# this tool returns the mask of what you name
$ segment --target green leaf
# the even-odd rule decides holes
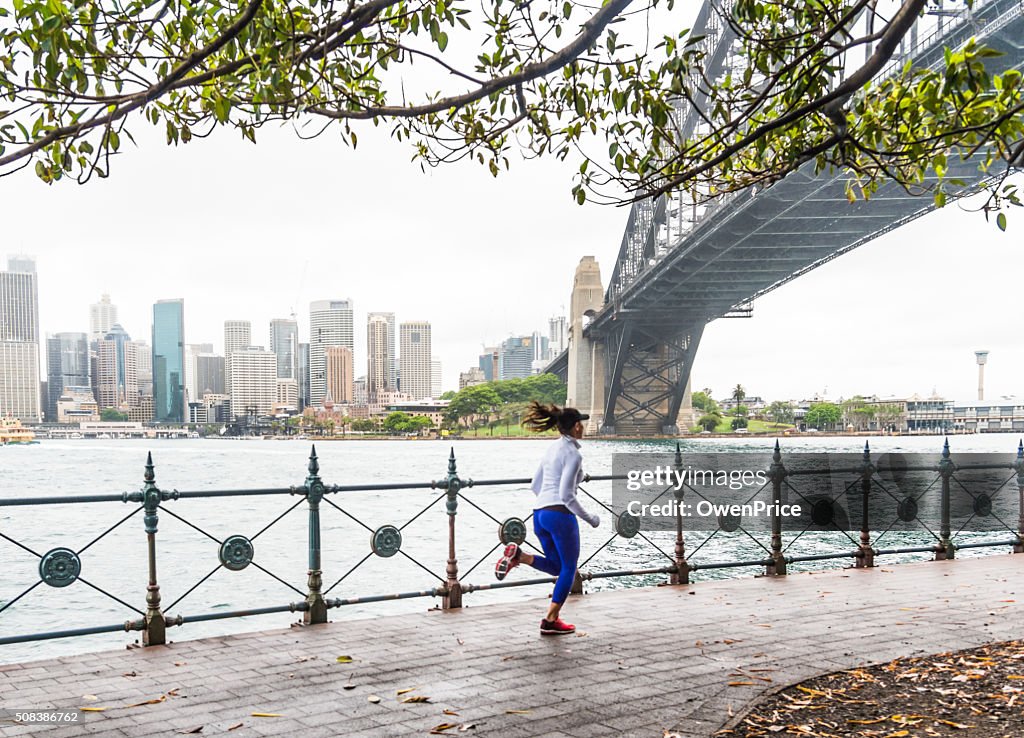
[[[1005,232],[1007,224],[1006,214],[1001,212],[997,215],[996,224],[1000,230]]]

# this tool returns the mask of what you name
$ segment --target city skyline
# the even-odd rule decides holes
[[[335,296],[351,297],[356,307],[355,361],[365,367],[365,313],[387,309],[402,318],[424,316],[433,324],[433,352],[443,358],[445,388],[456,388],[459,373],[476,364],[482,347],[544,328],[551,316],[566,312],[574,270],[582,255],[594,254],[606,282],[612,270],[627,212],[621,208],[574,205],[569,196],[571,172],[556,162],[513,162],[512,171],[496,179],[468,164],[421,173],[377,131],[361,137],[358,151],[343,151],[329,139],[295,143],[287,132],[267,131],[256,158],[248,146],[224,136],[172,150],[149,138],[144,151],[122,160],[113,178],[82,187],[61,183],[49,188],[30,177],[0,179],[0,194],[20,215],[9,223],[5,252],[34,254],[40,279],[40,335],[88,330],[88,307],[109,292],[129,335],[148,336],[146,316],[155,298],[174,294],[186,298],[189,342],[217,342],[225,319],[244,316],[254,326],[254,343],[267,346],[269,321],[297,314],[301,340],[308,338],[308,304]],[[938,393],[963,400],[976,394],[975,350],[992,351],[985,375],[989,396],[1020,393],[1019,367],[1024,366],[1024,347],[1017,336],[1018,297],[1000,282],[1024,269],[1020,232],[1024,217],[1012,212],[1007,233],[1001,233],[980,214],[953,205],[897,229],[757,300],[752,320],[717,320],[706,328],[693,373],[693,387],[712,386],[719,397],[738,382],[761,396],[792,397],[816,390],[835,397],[867,392],[890,395]],[[149,202],[171,199],[193,178],[224,194],[223,207],[153,228]],[[125,213],[120,239],[91,216],[113,197]],[[310,215],[301,222],[301,246],[283,247],[296,238],[295,223],[269,213],[335,213],[333,219]],[[358,177],[334,177],[316,162],[339,155]],[[65,214],[42,242],[33,227],[53,208]],[[146,189],[132,185],[155,167],[174,174]],[[269,191],[258,184],[268,178],[302,180],[301,187]],[[395,218],[394,202],[402,202],[402,217]],[[137,249],[141,232],[148,249]]]

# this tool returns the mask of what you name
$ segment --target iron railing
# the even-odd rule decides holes
[[[474,490],[527,486],[530,478],[475,480],[459,476],[453,448],[449,456],[446,475],[436,481],[327,486],[320,477],[320,463],[313,446],[304,483],[293,487],[195,491],[164,490],[157,486],[152,455],[147,456],[142,489],[126,493],[0,499],[0,507],[72,505],[119,502],[136,506],[81,548],[56,547],[40,553],[0,528],[0,538],[38,559],[38,581],[0,605],[0,616],[43,584],[60,589],[80,582],[139,616],[119,623],[0,637],[0,645],[121,631],[140,631],[143,645],[164,644],[168,628],[196,622],[284,612],[301,612],[304,624],[325,623],[330,610],[341,606],[423,597],[440,598],[443,609],[462,607],[463,596],[478,591],[552,583],[556,577],[548,576],[471,583],[466,579],[512,540],[527,547],[529,516],[500,518],[487,511]],[[930,484],[911,493],[892,490],[873,461],[866,442],[861,462],[846,468],[828,468],[828,475],[846,475],[843,491],[861,504],[859,538],[854,538],[835,517],[834,500],[822,495],[815,479],[823,469],[787,469],[777,440],[763,492],[771,488],[772,511],[770,531],[749,530],[740,521],[724,521],[717,529],[702,535],[686,532],[694,550],[687,552],[683,520],[677,513],[674,540],[640,530],[640,519],[624,511],[617,514],[607,503],[580,485],[580,493],[611,514],[613,532],[601,545],[581,558],[573,591],[581,594],[583,581],[668,574],[669,584],[689,584],[692,572],[739,567],[762,567],[767,576],[783,576],[794,563],[852,559],[855,567],[873,567],[878,556],[929,552],[935,560],[952,559],[959,549],[1010,546],[1015,553],[1024,552],[1024,441],[1020,442],[1013,462],[959,465],[952,459],[947,439],[936,465],[903,466],[901,470],[934,473]],[[144,608],[109,592],[82,576],[81,554],[141,512],[146,540],[147,581]],[[168,605],[163,605],[157,557],[158,524],[162,512],[218,544],[218,563]],[[254,609],[180,615],[168,614],[219,571],[238,572],[251,566],[296,593],[298,600]],[[218,537],[178,512],[180,503],[197,499],[299,497],[254,534]],[[308,566],[304,590],[271,570],[268,560],[256,562],[254,541],[306,502]],[[330,594],[374,556],[384,559],[403,557],[434,580],[419,590],[331,598]],[[374,527],[363,521],[346,499],[346,493],[406,490],[441,492],[402,523]],[[992,500],[1016,486],[1017,521],[996,520],[1008,538],[966,539],[951,523],[950,498],[957,485],[972,498],[976,516],[994,517]],[[362,557],[338,566],[325,589],[321,537],[321,511],[333,510],[369,534],[369,549]],[[447,552],[443,573],[403,550],[403,532],[443,500],[447,519]],[[787,530],[776,510],[787,499],[806,502],[816,523],[831,531],[829,543],[848,541],[851,546],[800,554],[799,542],[807,540],[809,528]],[[457,519],[461,509],[481,514],[498,532],[490,549],[467,558],[474,563],[460,573]],[[610,547],[628,541],[655,558],[642,567],[601,569],[596,566]],[[898,521],[918,524],[928,544],[879,548]],[[1011,472],[993,489],[971,490],[958,477],[967,470],[1003,470]],[[760,554],[749,558],[705,561],[700,555],[716,540],[727,540],[730,552],[752,547]],[[938,494],[941,514],[937,532],[917,517],[918,504],[926,495]],[[881,499],[894,512],[893,521],[873,519],[871,501]],[[685,485],[666,488],[660,495],[704,497],[700,489]],[[625,480],[625,475],[586,476],[583,483]],[[683,470],[683,455],[677,443],[673,462]]]

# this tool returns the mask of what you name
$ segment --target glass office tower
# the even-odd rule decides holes
[[[152,345],[154,420],[158,422],[185,422],[184,389],[184,352],[183,299],[157,301],[153,308]]]

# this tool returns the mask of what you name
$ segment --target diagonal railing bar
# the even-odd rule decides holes
[[[744,527],[740,526],[737,530],[743,533],[767,553],[771,555],[771,550],[767,547]]]
[[[372,551],[368,553],[354,565],[333,584],[325,590],[323,594],[327,594],[343,581],[367,561],[370,557],[374,555]]]
[[[320,501],[325,502],[364,528],[371,533],[375,532],[373,528],[370,527],[360,520],[329,499],[325,497]]]
[[[991,510],[987,513],[999,522],[1007,531],[1016,536],[1019,533],[1010,526]],[[972,500],[977,501],[979,496],[970,490],[954,475],[950,479],[971,496]],[[997,487],[989,497],[993,497],[1004,488],[1012,481],[1018,477],[1015,471],[1010,477],[1005,480]],[[978,514],[976,510],[968,519],[950,538],[954,538],[960,534],[974,519]],[[979,466],[973,468],[983,468]]]
[[[675,559],[664,551],[664,550],[645,535],[641,531],[637,531],[637,535],[642,538],[651,546],[668,559],[674,563],[675,563]]]
[[[445,495],[440,495],[436,497],[426,506],[417,513],[404,524],[397,529],[403,530],[418,519],[440,501],[445,499]]]
[[[300,497],[296,502],[266,525],[250,538],[250,541],[253,541],[290,513],[299,505],[306,501],[304,497]]]
[[[873,485],[877,486],[890,497],[891,500],[899,504],[903,501],[893,493],[880,477],[876,474],[872,478]],[[872,545],[877,549],[878,544],[901,520],[897,514],[883,531],[874,537]],[[940,536],[933,531],[925,522],[918,517],[914,517],[916,523],[938,541],[941,542]],[[941,476],[936,476],[920,495],[915,498],[912,494],[902,499],[912,499],[915,503],[924,496],[928,489],[931,489],[941,478]]]
[[[10,607],[41,584],[44,582],[40,579],[26,589],[22,593],[0,606],[0,613]]]
[[[221,569],[223,568],[223,565],[218,565],[174,601],[164,609],[168,612]]]
[[[851,537],[847,531],[836,524],[834,520],[832,522],[832,528],[836,531],[843,534],[855,547],[860,544]],[[800,497],[801,500],[808,503],[809,507],[813,507],[808,499],[804,496],[802,492],[794,487],[787,479],[783,481],[787,488],[791,490]],[[809,524],[796,538],[787,545],[785,550],[787,550],[805,533],[811,528]],[[847,491],[860,480],[856,480],[847,486]],[[835,502],[835,498],[831,498],[830,502]]]
[[[79,556],[93,545],[117,528],[132,517],[144,509],[141,505],[127,515],[76,552]]]
[[[272,572],[263,567],[254,560],[250,562],[250,563],[264,573],[296,592],[301,596],[305,596],[306,594]]]
[[[783,555],[805,535],[815,523],[812,519],[796,536],[792,537],[782,550]]]
[[[694,549],[690,551],[687,557],[687,561],[693,559],[700,550],[720,532],[720,529],[715,529]]]
[[[459,576],[459,580],[462,581],[474,570],[482,563],[492,556],[495,551],[504,544],[499,539],[498,543],[494,544],[490,550],[466,571]]]
[[[443,582],[446,581],[445,577],[440,576],[411,556],[404,551],[399,550],[398,553],[404,556],[432,576]]]
[[[130,604],[113,595],[87,580],[79,575],[76,581],[80,581],[100,593],[141,615],[145,616],[145,612],[142,611]]]
[[[496,518],[464,495],[458,491],[457,496],[474,508],[496,523],[501,524],[500,520]]]
[[[161,507],[160,510],[170,515],[205,536],[209,538],[220,545],[224,542],[215,536],[192,523],[183,517],[175,513],[171,510],[165,507]]]
[[[578,564],[577,569],[580,569],[585,566],[595,557],[615,540],[618,536],[617,532],[611,536],[606,542],[599,547],[584,561]]]
[[[8,541],[40,559],[43,556],[27,546],[8,536],[1,532],[0,533],[0,537]]]

